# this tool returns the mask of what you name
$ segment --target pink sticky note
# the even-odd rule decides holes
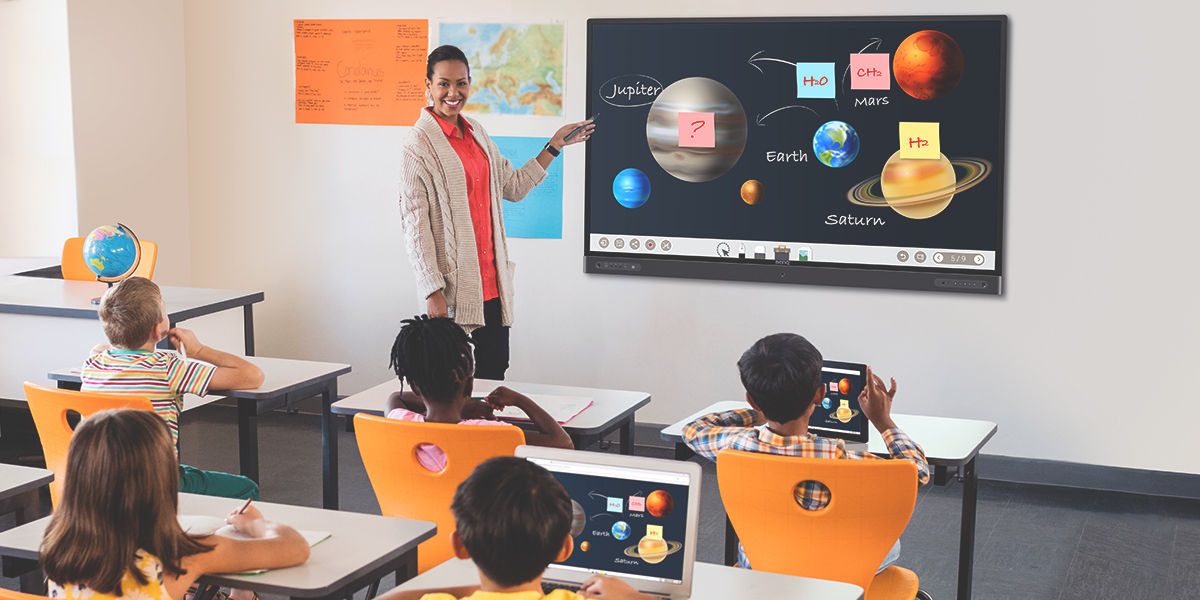
[[[645,512],[645,497],[637,496],[630,496],[628,499],[628,504],[630,512]]]
[[[889,59],[890,55],[886,53],[875,53],[865,54],[859,53],[850,55],[850,65],[851,89],[864,90],[889,90],[891,81]]]
[[[679,147],[700,147],[711,148],[715,147],[715,133],[714,112],[679,112],[679,132],[678,143]]]

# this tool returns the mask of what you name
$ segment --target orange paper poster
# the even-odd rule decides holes
[[[379,125],[413,125],[425,103],[425,66],[428,49],[428,21],[419,19],[407,20],[374,19],[370,20],[295,20],[296,123]]]

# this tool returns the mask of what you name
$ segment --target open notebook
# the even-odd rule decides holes
[[[244,540],[253,539],[236,531],[230,526],[225,524],[224,519],[207,515],[178,515],[177,519],[185,532],[195,535],[219,535],[225,537]],[[312,530],[298,530],[311,547],[316,545],[332,536],[331,532]],[[237,573],[246,575],[266,573],[269,569],[259,569]]]
[[[539,394],[525,394],[560,424],[565,424],[578,415],[593,404],[591,397],[579,396]],[[495,413],[498,419],[529,421],[529,417],[521,409],[511,406],[507,406]],[[481,399],[485,398],[494,388],[483,390],[475,390],[472,394],[472,398]]]

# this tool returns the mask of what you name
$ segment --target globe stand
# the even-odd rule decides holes
[[[117,222],[117,228],[122,231],[132,239],[135,253],[132,265],[123,273],[114,277],[106,277],[97,272],[96,281],[107,283],[107,289],[111,289],[114,284],[131,276],[136,270],[140,264],[141,256],[141,251],[140,240],[130,228],[119,222]],[[92,305],[99,305],[103,296],[90,299]],[[85,253],[85,263],[86,261],[86,251]]]
[[[91,298],[91,304],[95,305],[99,305],[102,298],[102,296],[98,297]],[[112,287],[114,283],[110,281],[104,281],[107,285],[106,291]],[[98,276],[96,281],[101,281]]]

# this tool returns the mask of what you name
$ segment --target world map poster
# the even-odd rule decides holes
[[[564,72],[564,28],[562,24],[464,23],[442,22],[439,26],[439,45],[455,45],[462,50],[468,59],[471,70],[472,93],[464,112],[482,114],[562,116]]]

